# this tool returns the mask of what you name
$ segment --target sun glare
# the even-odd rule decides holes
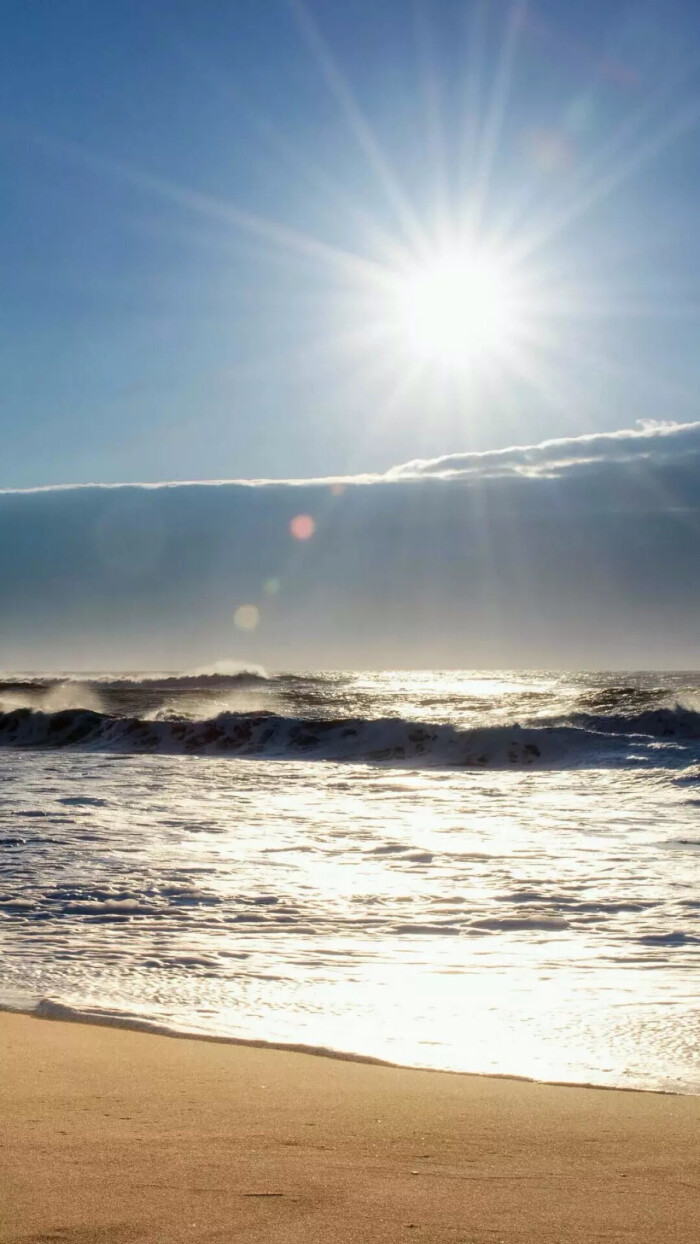
[[[427,363],[433,363],[452,369],[467,367],[507,351],[516,328],[518,302],[514,278],[503,261],[486,250],[469,250],[456,248],[416,261],[398,275],[392,293],[392,308],[390,312],[398,336],[409,353]]]

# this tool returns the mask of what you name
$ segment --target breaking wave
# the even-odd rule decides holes
[[[577,714],[571,720],[577,726],[600,733],[624,735],[641,735],[664,739],[674,738],[683,739],[700,739],[700,712],[680,705],[669,708],[652,709],[629,715],[614,714],[608,715]]]
[[[161,712],[206,717],[225,708],[254,707],[240,703],[241,696],[260,693],[264,697],[285,683],[285,676],[270,676],[262,667],[237,665],[229,661],[226,668],[201,669],[187,673],[149,673],[0,676],[0,712],[24,707],[48,713],[63,709],[89,709],[114,717],[148,716]]]
[[[530,726],[515,724],[464,728],[411,721],[399,717],[382,719],[289,717],[267,712],[227,712],[202,720],[112,716],[91,710],[69,709],[53,712],[20,708],[0,714],[0,746],[27,748],[75,748],[132,753],[199,754],[278,759],[309,759],[436,767],[513,767],[613,763],[621,748],[628,761],[634,736],[646,733],[650,741],[658,739],[695,739],[700,737],[700,715],[689,710],[661,710],[634,718],[589,718],[586,723]],[[654,762],[659,763],[657,742]],[[637,760],[646,758],[640,749]]]
[[[227,672],[218,672],[212,669],[180,674],[146,674],[59,676],[36,676],[0,678],[0,695],[6,692],[17,693],[22,691],[40,693],[58,687],[88,687],[98,689],[137,691],[141,690],[217,688],[222,689],[255,683],[269,683],[270,677],[261,667],[241,668]]]

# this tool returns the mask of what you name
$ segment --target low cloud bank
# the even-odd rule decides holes
[[[449,455],[430,460],[415,460],[388,472],[388,479],[417,478],[465,479],[519,476],[560,478],[578,471],[592,473],[605,467],[649,463],[656,467],[676,465],[689,454],[698,468],[700,457],[700,423],[646,422],[636,428],[547,441],[534,445],[513,447],[494,451]]]
[[[404,464],[385,475],[326,481],[233,482],[71,487],[0,493],[0,667],[9,668],[190,668],[228,655],[275,668],[416,665],[580,667],[696,666],[700,661],[700,422],[688,424],[665,423],[478,454],[460,454]]]

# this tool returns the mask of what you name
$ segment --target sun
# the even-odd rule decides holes
[[[392,329],[406,353],[415,359],[452,370],[468,368],[507,353],[517,333],[520,301],[516,278],[503,258],[484,247],[453,247],[412,261],[400,271],[392,282],[389,313]]]

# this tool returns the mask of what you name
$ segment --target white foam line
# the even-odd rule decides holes
[[[81,1010],[45,997],[35,1007],[24,1007],[0,1001],[0,1013],[24,1014],[34,1019],[109,1027],[175,1039],[198,1041],[215,1044],[274,1050],[401,1070],[444,1075],[455,1075],[474,1078],[503,1080],[551,1087],[673,1096],[695,1096],[692,1091],[640,1088],[632,1086],[607,1085],[584,1081],[551,1081],[513,1073],[473,1072],[398,1063],[370,1055],[302,1043],[227,1036],[180,1029],[115,1011],[98,1011]]]

